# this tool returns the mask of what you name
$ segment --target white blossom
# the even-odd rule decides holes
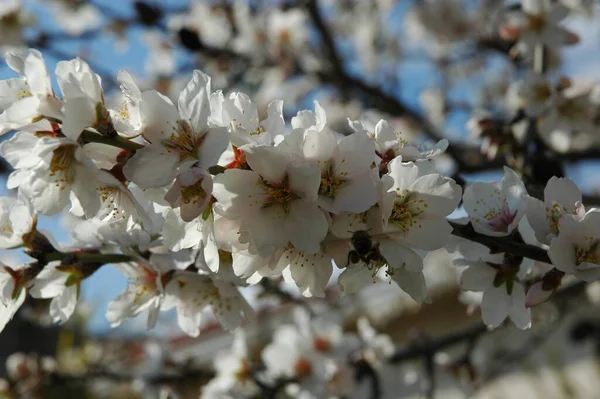
[[[534,230],[537,238],[541,243],[549,244],[553,237],[557,236],[559,232],[558,228],[560,220],[566,213],[578,217],[583,217],[585,210],[582,202],[582,196],[578,188],[570,179],[553,177],[548,182],[544,191],[544,200],[543,202],[536,198],[529,196],[527,197],[526,212],[527,219]]]
[[[591,282],[600,278],[600,211],[594,208],[590,210],[582,217],[577,217],[573,215],[564,215],[558,222],[558,236],[552,239],[548,253],[554,267],[568,274],[571,274],[578,278],[587,282]]]
[[[492,183],[477,182],[470,185],[466,188],[463,197],[464,206],[475,231],[491,236],[505,236],[511,233],[518,225],[525,212],[524,200],[527,193],[524,184],[515,172],[508,167],[504,167],[504,175],[501,181]]]
[[[300,251],[310,254],[317,253],[320,242],[326,237],[328,226],[327,219],[316,203],[320,181],[319,169],[310,165],[293,165],[286,154],[282,154],[275,147],[250,147],[246,151],[247,162],[253,170],[229,169],[215,177],[214,195],[229,218],[242,218],[242,230],[249,232],[252,242],[256,247],[259,255],[268,257],[275,248],[284,248],[289,241]]]
[[[144,127],[143,137],[151,143],[138,151],[128,160],[123,169],[125,176],[139,186],[145,188],[165,186],[172,182],[179,170],[183,171],[194,164],[205,169],[216,164],[221,154],[227,146],[228,135],[225,128],[211,126],[208,119],[211,112],[209,99],[210,91],[210,77],[196,70],[193,77],[179,97],[178,108],[167,98],[155,91],[145,92],[140,105],[140,111]]]

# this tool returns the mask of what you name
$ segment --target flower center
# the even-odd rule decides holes
[[[268,197],[260,208],[265,209],[275,205],[279,205],[283,207],[286,214],[289,210],[290,203],[301,197],[291,191],[289,187],[289,176],[286,174],[280,183],[269,182],[263,179],[262,184],[267,191]]]
[[[236,373],[234,374],[236,379],[240,382],[244,382],[248,380],[251,376],[251,373],[250,368],[246,359],[241,359],[240,362],[240,367]]]
[[[558,114],[570,120],[574,120],[583,119],[587,116],[585,114],[585,110],[580,104],[580,103],[572,99],[565,99],[559,102],[556,106],[556,111],[557,109]]]
[[[252,136],[259,135],[265,132],[265,128],[263,126],[259,126],[256,131],[249,132],[249,135]]]
[[[119,197],[120,191],[117,187],[111,186],[97,186],[96,189],[99,195],[101,201],[104,207],[108,208],[107,214],[116,219],[126,219],[126,215],[124,210],[120,208],[120,202]]]
[[[226,165],[225,168],[230,169],[236,168],[239,169],[245,169],[245,170],[249,169],[249,167],[246,161],[246,156],[244,152],[237,147],[236,146],[232,146],[234,157],[233,161]]]
[[[170,135],[168,139],[163,142],[164,146],[169,150],[174,150],[180,154],[180,160],[190,157],[193,158],[198,158],[197,150],[202,144],[206,136],[207,135],[198,135],[194,133],[189,123],[184,120],[178,120],[177,122],[178,128]]]
[[[312,371],[312,366],[310,362],[306,359],[304,358],[299,358],[296,362],[294,368],[295,372],[298,377],[303,377],[309,375]]]
[[[538,32],[538,33],[542,31],[545,27],[547,23],[546,19],[543,15],[539,15],[531,14],[527,16],[528,20],[528,25],[531,31]]]
[[[548,220],[551,231],[555,234],[558,234],[558,224],[560,219],[567,210],[566,206],[561,208],[561,205],[555,202],[552,207],[547,207],[545,208],[547,220]]]
[[[10,236],[14,233],[11,220],[7,217],[9,216],[7,214],[5,219],[0,226],[0,234],[4,235],[5,236]]]
[[[313,347],[316,351],[324,353],[329,352],[331,349],[331,343],[328,339],[321,337],[316,337],[313,341]]]
[[[16,94],[16,101],[21,100],[27,97],[31,97],[32,95],[32,94],[28,87],[23,89]]]
[[[18,11],[14,11],[6,14],[0,18],[0,23],[5,26],[8,27],[12,28],[16,28],[20,27],[20,18],[19,13]]]
[[[544,102],[548,100],[551,96],[552,92],[550,85],[546,82],[539,84],[534,87],[534,97],[537,102]]]
[[[336,195],[338,189],[346,183],[347,181],[343,176],[348,175],[345,172],[340,174],[341,176],[336,176],[332,162],[328,161],[326,164],[325,168],[322,169],[321,182],[319,189],[319,194],[333,199]]]
[[[60,186],[62,184],[68,184],[72,182],[74,178],[74,170],[72,167],[76,160],[75,154],[76,150],[76,145],[66,144],[68,145],[62,145],[53,150],[52,160],[50,161],[49,176],[54,177],[56,186]]]
[[[417,199],[411,198],[411,193],[407,190],[405,190],[404,194],[397,193],[395,202],[393,206],[389,221],[405,232],[409,230],[416,225],[417,225],[424,210],[429,205],[422,199]]]
[[[509,207],[505,204],[503,204],[501,209],[495,208],[490,208],[484,216],[485,219],[488,220],[490,228],[494,231],[507,231],[509,226],[512,222],[516,215],[516,211],[511,214]]]
[[[588,247],[581,247],[575,246],[576,262],[575,262],[577,266],[583,263],[591,263],[595,264],[600,265],[600,257],[597,250],[600,243],[600,240],[596,240],[595,237],[585,237],[585,240],[591,243]]]
[[[186,204],[194,204],[203,203],[207,196],[206,192],[202,186],[203,179],[201,178],[194,184],[187,186],[181,185],[180,191],[182,200]]]

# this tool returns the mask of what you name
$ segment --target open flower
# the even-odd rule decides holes
[[[52,298],[49,308],[50,316],[54,322],[64,323],[71,317],[75,310],[79,298],[81,282],[95,272],[101,266],[98,264],[86,264],[78,263],[67,265],[57,261],[49,263],[32,281],[32,286],[29,290],[30,295],[35,298]]]
[[[6,325],[13,317],[25,300],[26,296],[26,291],[29,286],[31,280],[39,270],[38,264],[26,265],[14,269],[1,263],[0,264],[0,334]]]
[[[558,222],[558,236],[552,239],[548,253],[554,267],[568,274],[571,274],[580,279],[589,282],[600,279],[600,210],[592,209],[581,218],[570,215],[564,215]]]
[[[518,225],[525,212],[524,200],[527,193],[523,182],[512,169],[504,166],[504,175],[501,182],[488,183],[480,182],[473,183],[465,189],[463,200],[464,206],[475,231],[490,236],[505,236],[511,233]]]
[[[32,208],[30,201],[21,194],[16,198],[0,197],[0,248],[5,249],[14,248],[26,243],[31,232],[35,231],[36,228],[37,218]]]
[[[482,320],[485,324],[496,328],[509,316],[518,328],[523,329],[529,328],[531,324],[530,312],[526,305],[525,289],[521,281],[529,271],[530,262],[522,262],[522,259],[502,253],[491,254],[488,248],[480,244],[461,239],[457,241],[457,249],[461,255],[454,260],[456,266],[469,266],[463,272],[460,279],[460,287],[465,291],[483,292],[481,303]]]
[[[242,218],[243,229],[249,233],[259,255],[267,258],[275,248],[283,248],[290,242],[300,251],[310,254],[317,253],[321,242],[327,233],[328,225],[327,219],[316,203],[320,180],[319,168],[309,165],[293,165],[286,154],[279,152],[276,147],[260,147],[246,148],[247,162],[253,170],[229,169],[215,177],[213,194],[229,218]]]
[[[80,208],[87,217],[95,216],[101,204],[96,191],[98,169],[94,164],[85,154],[77,142],[65,137],[54,137],[50,135],[39,138],[24,132],[19,132],[14,137],[0,145],[0,154],[16,169],[10,175],[8,186],[12,188],[19,187],[26,196],[30,198],[37,210],[46,215],[53,215],[58,213],[70,202]]]
[[[49,75],[42,56],[38,50],[30,49],[27,54],[7,53],[6,60],[9,66],[22,77],[0,81],[0,135],[13,130],[29,130],[33,128],[42,126],[48,129],[50,125],[47,121],[39,122],[41,118],[47,117],[61,119],[61,102],[54,96]]]
[[[502,263],[495,263],[480,261],[472,261],[461,277],[461,288],[472,291],[483,291],[483,296],[481,304],[482,318],[485,324],[496,328],[509,316],[518,328],[525,329],[531,327],[531,317],[530,312],[525,303],[526,296],[524,286],[519,280],[527,270],[519,266]]]
[[[544,191],[544,200],[543,202],[536,198],[528,196],[526,204],[526,211],[527,219],[535,231],[536,237],[539,241],[545,244],[549,244],[553,237],[559,234],[558,226],[563,215],[569,214],[581,218],[585,213],[585,209],[582,203],[582,195],[578,188],[570,179],[553,177],[548,182]]]
[[[147,327],[152,329],[155,325],[165,298],[165,286],[172,276],[173,264],[166,256],[152,254],[149,260],[140,259],[139,262],[123,263],[116,265],[123,274],[129,278],[129,283],[126,290],[109,303],[106,316],[112,327],[118,326],[125,318],[134,317],[148,309]]]
[[[63,95],[63,110],[62,130],[65,135],[73,140],[77,140],[85,128],[90,127],[94,128],[101,133],[112,133],[110,116],[105,106],[104,96],[99,75],[93,72],[87,63],[78,58],[70,61],[62,61],[58,63],[55,72],[58,84]]]
[[[320,131],[310,129],[304,138],[303,153],[307,160],[321,169],[321,182],[319,188],[319,205],[324,209],[332,213],[347,212],[361,213],[367,210],[377,202],[376,181],[371,168],[375,158],[375,145],[367,136],[359,134],[352,134],[342,139],[338,142],[333,132],[327,128]]]
[[[226,128],[209,125],[209,118],[211,111],[209,99],[211,78],[196,69],[193,77],[179,97],[177,108],[168,98],[155,91],[145,92],[140,105],[140,112],[144,127],[142,135],[151,143],[138,151],[128,160],[123,169],[125,176],[140,187],[147,188],[166,186],[172,182],[180,168],[184,170],[193,165],[206,169],[211,166],[215,165],[228,143],[228,136]]]
[[[180,208],[180,212],[181,217],[184,221],[189,222],[201,215],[207,208],[210,203],[213,183],[210,174],[203,169],[195,167],[186,170],[177,177],[172,187],[165,195],[165,200],[174,208]]]
[[[395,238],[411,247],[429,250],[438,249],[447,244],[452,228],[445,218],[455,210],[460,200],[461,189],[454,180],[434,173],[428,163],[403,163],[401,158],[395,158],[389,165],[389,173],[382,177],[382,187],[384,191],[380,204],[382,221],[384,228],[383,232],[388,233],[390,237]]]
[[[211,96],[211,105],[217,112],[213,113],[212,117],[220,126],[231,126],[231,144],[237,147],[252,143],[262,145],[272,145],[275,136],[279,135],[284,133],[285,124],[284,119],[282,114],[283,104],[282,100],[274,100],[269,103],[267,107],[267,118],[261,121],[257,109],[248,96],[242,93],[235,92],[230,94],[228,98],[224,98],[221,93]],[[220,118],[218,110],[220,110]]]
[[[202,388],[201,395],[201,399],[209,399],[228,396],[237,397],[250,397],[258,395],[260,391],[254,380],[251,368],[251,360],[249,356],[245,332],[242,328],[235,330],[233,342],[229,350],[221,351],[214,359],[214,367],[216,371],[216,376],[206,385]]]
[[[232,330],[240,326],[243,319],[254,319],[254,310],[241,295],[238,288],[233,284],[219,277],[223,273],[220,268],[219,274],[213,273],[201,274],[185,271],[176,271],[166,288],[168,295],[175,299],[175,305],[177,309],[177,318],[180,328],[189,335],[195,337],[200,334],[200,326],[202,318],[202,311],[207,308],[211,308],[215,316],[225,330]]]

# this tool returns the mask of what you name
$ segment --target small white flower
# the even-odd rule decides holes
[[[223,328],[227,330],[232,330],[240,326],[243,319],[254,319],[254,311],[242,296],[236,286],[219,278],[218,274],[199,274],[194,272],[176,271],[166,288],[168,294],[176,299],[177,317],[180,328],[189,335],[194,337],[199,335],[202,312],[205,308],[210,307]]]
[[[6,60],[9,66],[21,76],[21,78],[5,80],[0,82],[0,135],[13,130],[50,130],[50,123],[46,121],[39,121],[46,116],[58,120],[62,119],[61,102],[54,96],[49,75],[42,56],[38,50],[30,49],[27,54],[7,53]]]
[[[321,182],[319,188],[319,205],[324,209],[332,213],[347,212],[361,213],[367,210],[377,202],[376,178],[371,167],[375,159],[375,145],[367,136],[359,134],[349,135],[338,142],[333,132],[327,128],[320,131],[310,130],[306,133],[303,146],[303,151],[305,159],[321,169]]]
[[[465,189],[463,200],[464,206],[475,231],[490,236],[505,236],[511,233],[518,225],[525,212],[524,200],[527,193],[523,182],[512,169],[504,166],[504,175],[501,182],[488,183],[480,182],[473,183]]]
[[[548,253],[554,267],[568,274],[571,274],[578,278],[587,282],[591,282],[600,278],[600,210],[592,209],[581,218],[570,215],[565,215],[561,217],[558,223],[558,236],[552,239]]]
[[[388,233],[392,238],[396,238],[411,247],[429,250],[434,250],[442,247],[447,244],[452,228],[445,218],[455,210],[460,200],[461,189],[454,180],[432,172],[430,164],[426,162],[412,163],[403,163],[401,158],[397,158],[388,164],[389,173],[382,177],[382,187],[384,191],[380,203],[382,223],[385,228],[383,232]]]
[[[367,318],[362,315],[357,321],[357,331],[361,341],[361,355],[371,364],[376,367],[382,367],[395,350],[395,346],[389,335],[378,333],[372,326]]]
[[[262,145],[272,145],[275,136],[280,135],[284,133],[285,123],[282,113],[283,109],[283,101],[279,100],[274,100],[269,103],[267,107],[267,118],[261,121],[259,117],[256,105],[252,102],[248,96],[242,93],[235,92],[230,94],[228,98],[224,98],[220,92],[215,96],[211,96],[211,103],[214,109],[220,110],[220,118],[218,111],[213,113],[212,118],[221,126],[231,126],[231,143],[237,147],[252,143]]]
[[[460,283],[461,287],[466,290],[483,292],[481,307],[483,323],[493,327],[499,326],[509,316],[518,328],[525,329],[531,327],[531,318],[529,309],[525,306],[525,289],[519,280],[526,274],[527,269],[521,266],[506,264],[501,260],[497,263],[480,260],[466,261],[469,266],[462,274]],[[503,257],[501,253],[496,259]]]
[[[13,317],[25,300],[26,296],[26,288],[29,286],[30,276],[29,270],[32,268],[25,266],[14,269],[1,263],[0,264],[0,332],[2,332],[6,325]]]
[[[383,272],[389,282],[393,281],[418,303],[427,300],[427,290],[423,273],[423,261],[421,256],[392,235],[382,232],[381,216],[375,209],[365,214],[341,214],[333,217],[332,232],[339,238],[326,241],[328,252],[333,258],[337,266],[345,269],[338,278],[338,284],[344,295],[352,294],[371,283]],[[370,248],[366,253],[359,253],[352,239],[356,231],[362,231],[367,233],[367,237]],[[355,254],[359,255],[358,259],[354,259]]]
[[[256,395],[260,392],[259,388],[254,381],[246,340],[246,335],[243,329],[240,328],[234,331],[234,339],[230,349],[226,351],[221,351],[215,358],[213,363],[216,371],[216,376],[206,385],[202,388],[201,399],[208,399],[221,398],[218,394],[225,395],[229,394],[233,397],[251,397]]]
[[[211,175],[203,169],[197,167],[193,167],[178,175],[173,185],[169,191],[165,194],[165,200],[174,208],[180,208],[181,213],[181,217],[184,221],[189,222],[201,215],[206,209],[211,199],[212,189],[213,184]]]
[[[104,97],[100,77],[92,71],[88,64],[78,58],[70,61],[62,61],[58,63],[55,72],[58,84],[63,95],[63,111],[62,130],[65,135],[73,140],[77,140],[84,129],[88,127],[92,127],[102,132],[110,122],[110,116],[104,105]]]
[[[148,213],[142,206],[128,187],[110,173],[101,169],[97,175],[96,190],[101,202],[97,217],[104,222],[131,224],[140,224],[143,228],[148,229],[153,228],[153,222]]]
[[[316,351],[312,347],[313,342],[299,332],[298,326],[290,325],[283,325],[278,328],[273,335],[273,341],[262,351],[262,359],[267,369],[267,373],[274,378],[280,377],[297,378],[301,384],[305,386],[310,390],[322,390],[328,378],[328,363],[332,361],[322,356]]]
[[[554,89],[546,76],[534,73],[529,71],[526,75],[522,83],[519,88],[519,94],[525,106],[524,110],[528,116],[534,117],[538,116],[548,109],[554,93]]]
[[[153,254],[147,262],[141,258],[139,262],[133,263],[123,263],[115,265],[124,275],[130,279],[129,284],[125,291],[119,295],[109,303],[106,315],[107,319],[113,328],[119,325],[125,318],[134,317],[148,309],[147,327],[152,328],[155,326],[161,307],[165,298],[165,283],[169,278],[167,273],[173,269],[173,264],[167,257],[155,254]]]
[[[16,198],[0,197],[0,248],[5,249],[15,248],[23,244],[28,239],[27,235],[36,229],[37,218],[34,212],[30,201],[21,194]]]
[[[581,217],[585,214],[585,209],[582,203],[582,195],[575,183],[566,178],[562,178],[552,177],[548,182],[544,191],[544,200],[543,202],[536,198],[528,196],[526,204],[526,215],[528,220],[535,232],[536,238],[542,243],[549,244],[553,237],[557,236],[559,232],[558,228],[559,222],[565,213]]]
[[[89,265],[77,264],[64,266],[59,262],[50,262],[32,281],[32,286],[29,290],[30,295],[35,298],[52,298],[49,309],[52,320],[56,323],[64,323],[71,317],[75,310],[79,296],[81,281],[95,271],[100,266],[96,265]]]
[[[0,145],[0,153],[16,170],[11,173],[7,186],[12,188],[19,187],[26,196],[30,198],[37,210],[46,215],[54,215],[61,211],[69,202],[82,209],[84,214],[89,217],[94,216],[98,210],[100,205],[96,191],[96,186],[98,169],[84,153],[81,147],[75,142],[68,138],[47,136],[39,138],[24,132],[19,132],[14,137]]]
[[[58,22],[57,25],[70,35],[77,36],[88,30],[97,28],[102,20],[102,14],[96,7],[89,3],[85,3],[65,1],[54,1],[50,8],[53,15],[53,20]]]
[[[116,77],[121,84],[120,88],[123,94],[123,98],[120,109],[110,109],[109,111],[115,130],[120,134],[126,137],[136,137],[141,133],[143,128],[142,119],[140,112],[140,104],[143,100],[143,94],[131,76],[127,71],[121,70]]]
[[[547,112],[541,115],[538,126],[540,134],[554,148],[558,151],[563,152],[568,151],[573,144],[571,139],[575,133],[585,133],[589,134],[595,132],[595,127],[593,121],[593,107],[589,97],[588,93],[584,93],[576,95],[569,95],[562,92],[553,97]]]
[[[532,54],[536,45],[543,45],[555,50],[560,45],[577,43],[578,39],[577,36],[560,27],[559,23],[566,18],[569,12],[568,8],[561,4],[552,3],[546,0],[523,0],[522,10],[508,14],[508,18],[505,24],[501,27],[500,36],[507,40],[518,40],[517,48],[528,55]]]

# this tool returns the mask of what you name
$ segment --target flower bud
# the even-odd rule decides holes
[[[537,306],[547,301],[551,297],[554,292],[554,289],[550,290],[544,290],[543,281],[539,281],[532,286],[528,291],[526,297],[526,301],[525,303],[528,308]]]

